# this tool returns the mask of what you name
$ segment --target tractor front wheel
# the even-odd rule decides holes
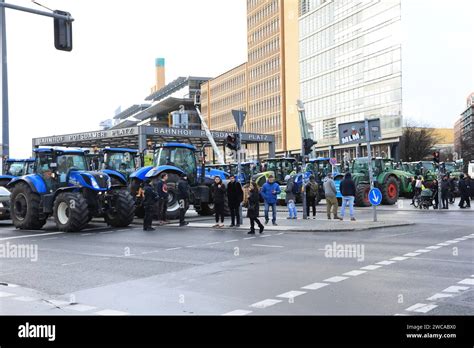
[[[105,220],[107,224],[113,227],[126,227],[130,225],[133,221],[135,214],[135,202],[132,196],[128,191],[124,190],[114,190],[109,194],[109,198],[112,202],[112,204],[109,208],[105,215]]]
[[[18,229],[39,230],[45,225],[46,219],[40,217],[40,196],[37,194],[32,192],[31,188],[25,183],[18,183],[12,190],[10,204],[10,213],[14,226]]]
[[[382,188],[382,203],[388,205],[394,205],[397,201],[399,197],[399,185],[397,180],[393,177],[389,177],[385,182]]]
[[[53,213],[54,219],[58,229],[63,232],[77,232],[85,228],[90,220],[89,217],[89,211],[87,201],[80,193],[69,192],[65,192],[58,195],[54,202]]]
[[[356,206],[363,207],[369,207],[370,205],[369,196],[370,188],[370,184],[358,184],[356,188],[356,195],[355,200]]]

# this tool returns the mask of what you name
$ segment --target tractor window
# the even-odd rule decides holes
[[[189,182],[193,182],[195,178],[195,173],[197,172],[196,163],[196,159],[193,150],[187,148],[177,147],[171,147],[169,148],[161,148],[156,159],[156,165],[158,166],[167,165],[174,166],[180,169],[189,176]]]
[[[127,152],[122,153],[106,153],[106,168],[124,173],[132,173],[136,167],[134,157],[131,153]]]
[[[72,169],[80,171],[87,171],[88,167],[87,162],[85,156],[77,154],[64,154],[66,155],[61,155],[57,157],[57,172],[59,176],[61,183],[65,183],[67,178],[67,173]]]
[[[23,171],[24,169],[24,163],[22,162],[11,162],[13,163],[8,163],[6,173],[8,175],[17,176],[21,176],[25,174]]]
[[[356,173],[367,172],[368,172],[368,160],[358,159],[353,162],[353,168],[352,172]]]

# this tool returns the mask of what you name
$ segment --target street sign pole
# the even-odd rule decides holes
[[[1,52],[2,68],[2,145],[3,143],[1,156],[5,159],[9,154],[9,110],[8,85],[8,81],[7,56],[6,34],[5,15],[5,7],[1,6],[0,9],[0,34],[1,44],[0,48]],[[0,2],[3,6],[4,0],[0,0]]]
[[[371,145],[370,143],[371,139],[369,125],[369,120],[365,118],[365,132],[367,144],[368,160],[368,166],[369,174],[370,186],[372,190],[374,188],[373,173],[371,164],[372,162],[372,158]],[[373,221],[377,223],[377,218],[376,205],[372,204],[373,214]]]
[[[241,145],[242,133],[242,127],[246,116],[246,112],[242,110],[232,110],[232,114],[237,125],[239,140],[238,139],[239,148],[236,152],[238,164],[237,171],[237,181],[243,186],[244,183],[240,182],[241,176],[241,148],[240,150]],[[240,220],[239,223],[241,226],[243,223],[242,208],[242,204],[240,204],[239,209]]]

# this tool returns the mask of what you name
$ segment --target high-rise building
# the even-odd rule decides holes
[[[202,86],[201,93],[202,113],[206,118],[209,125],[213,130],[236,131],[236,125],[230,110],[237,109],[248,111],[243,131],[252,132],[276,135],[276,152],[281,154],[293,151],[299,151],[301,143],[297,109],[297,101],[299,97],[298,68],[298,0],[247,0],[247,23],[248,61],[210,81]],[[247,150],[247,157],[255,157],[258,149],[254,146],[250,146]],[[268,155],[269,150],[267,145],[262,145],[258,152],[264,155]]]
[[[385,154],[390,157],[397,157],[399,138],[402,134],[402,73],[401,50],[401,0],[299,0],[300,85],[301,99],[304,104],[308,121],[313,127],[314,134],[317,141],[316,154],[326,156],[332,155],[341,160],[346,152],[352,157],[366,154],[365,148],[354,145],[339,145],[338,124],[377,118],[381,120],[382,139],[373,143],[374,156]]]
[[[455,150],[460,158],[464,160],[465,169],[467,169],[467,165],[470,161],[474,160],[474,92],[468,96],[467,101],[467,109],[462,113],[460,117],[456,122],[454,126],[455,141]]]

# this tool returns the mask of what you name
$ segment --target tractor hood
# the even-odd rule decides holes
[[[177,167],[173,166],[166,165],[162,166],[155,167],[149,171],[148,172],[146,175],[146,178],[152,178],[157,176],[164,172],[173,172],[181,174],[185,174],[182,170]]]
[[[88,188],[97,191],[107,191],[111,186],[111,182],[110,178],[107,174],[102,172],[82,171],[72,171],[69,176],[68,184],[72,186],[79,186]]]

